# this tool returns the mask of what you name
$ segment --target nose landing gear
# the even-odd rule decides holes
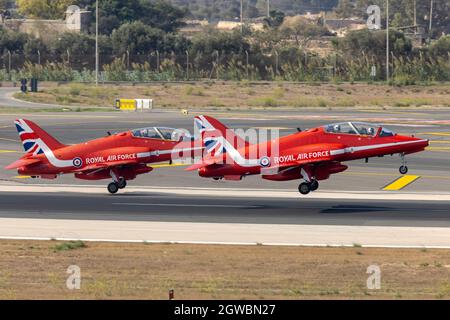
[[[402,165],[399,168],[399,172],[403,175],[407,173],[408,171],[407,162],[406,162],[404,153],[401,153],[400,156],[402,161]]]
[[[108,192],[112,194],[116,194],[119,190],[120,189],[124,189],[127,185],[127,181],[122,177],[118,177],[118,175],[111,170],[110,173],[111,176],[113,180],[113,182],[109,183],[107,187]]]
[[[301,174],[305,182],[303,182],[299,185],[298,189],[299,191],[302,195],[306,195],[310,193],[311,191],[315,191],[319,188],[319,184],[315,177],[310,177],[313,175],[309,173],[312,171],[307,169],[302,168],[301,170]]]
[[[304,182],[300,184],[298,188],[299,192],[303,195],[305,195],[309,194],[309,193],[317,190],[319,186],[319,184],[317,180],[313,180],[312,182]]]

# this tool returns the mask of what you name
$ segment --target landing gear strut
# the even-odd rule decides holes
[[[122,176],[117,183],[118,184],[118,188],[120,189],[124,189],[127,185],[127,182]]]
[[[299,192],[303,195],[308,195],[311,191],[315,191],[319,188],[319,184],[315,177],[311,177],[310,170],[309,170],[302,168],[301,171],[301,175],[303,178],[305,182],[301,183],[298,188]]]
[[[108,191],[112,194],[116,194],[119,190],[120,189],[124,189],[127,185],[127,181],[122,177],[118,177],[118,175],[112,170],[110,170],[110,174],[113,180],[113,182],[109,183],[107,187]]]
[[[406,162],[404,153],[401,153],[400,155],[402,162],[402,164],[399,169],[399,172],[404,175],[405,174],[408,172],[408,167],[406,165],[407,162]]]

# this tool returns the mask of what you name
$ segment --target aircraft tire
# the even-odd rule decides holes
[[[402,174],[406,174],[408,171],[408,167],[404,165],[402,165],[401,167],[400,165],[399,172]]]
[[[127,182],[124,178],[120,178],[117,184],[119,189],[123,189],[127,186]]]
[[[309,194],[311,190],[311,186],[310,183],[308,183],[304,182],[300,184],[298,188],[299,192],[303,195],[305,195]]]
[[[119,187],[117,183],[115,182],[110,182],[112,183],[108,184],[107,188],[109,192],[109,193],[114,194],[115,194],[119,191]]]
[[[313,180],[310,185],[310,189],[311,191],[315,191],[319,188],[319,184],[317,180]]]

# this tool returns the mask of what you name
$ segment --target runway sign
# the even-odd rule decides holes
[[[397,179],[382,189],[385,191],[397,191],[402,189],[413,182],[417,180],[421,176],[411,175],[405,175]]]
[[[120,110],[127,111],[142,111],[151,110],[153,107],[153,100],[151,99],[116,99],[115,102],[115,108]]]

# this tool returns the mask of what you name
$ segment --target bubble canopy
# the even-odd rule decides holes
[[[325,132],[329,133],[342,134],[350,134],[366,136],[376,136],[379,131],[379,136],[393,136],[396,134],[390,130],[379,125],[361,122],[340,122],[342,123],[337,123],[326,125],[324,127]]]
[[[148,127],[144,128],[132,130],[132,136],[134,137],[141,138],[160,139],[174,141],[189,140],[192,138],[188,132],[181,129],[177,129],[165,127]]]

